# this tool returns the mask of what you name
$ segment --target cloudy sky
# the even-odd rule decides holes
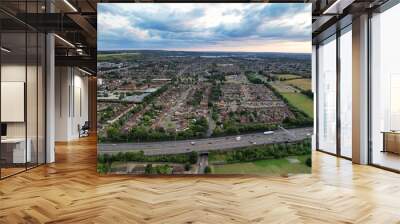
[[[142,3],[138,4],[128,3],[100,3],[98,7],[98,46],[99,50],[145,49],[152,50],[217,51],[266,52],[280,52],[311,53],[311,4],[256,3],[230,4],[200,3],[180,3],[174,4],[168,3]]]

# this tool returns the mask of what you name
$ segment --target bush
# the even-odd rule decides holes
[[[211,173],[212,172],[211,167],[207,166],[206,166],[204,170],[204,173],[207,174]]]
[[[145,169],[145,174],[172,174],[172,171],[174,169],[170,166],[166,164],[165,165],[161,165],[153,167],[153,165],[148,163]]]
[[[145,170],[145,174],[155,174],[156,172],[155,168],[153,168],[152,164],[147,164]]]
[[[156,155],[146,156],[143,151],[138,152],[120,152],[116,154],[102,154],[98,155],[98,163],[104,163],[109,165],[113,162],[117,161],[124,162],[147,162],[152,163],[161,162],[174,163],[187,164],[185,163],[194,164],[197,162],[198,153],[193,151],[193,152],[181,154]]]
[[[185,171],[189,171],[192,167],[193,166],[189,163],[186,163],[184,167]]]
[[[97,172],[101,174],[105,174],[109,172],[110,168],[108,164],[104,163],[98,163],[97,166]]]
[[[191,152],[190,152],[189,156],[188,160],[189,158],[189,163],[194,164],[197,162],[198,157],[198,153],[194,151],[193,151]]]
[[[308,97],[308,98],[313,99],[314,97],[314,95],[312,91],[310,90],[301,90],[301,93]]]
[[[156,166],[156,173],[159,174],[172,174],[173,168],[170,166],[166,164],[164,165],[162,165]]]
[[[310,167],[312,167],[312,161],[311,157],[310,157],[306,159],[305,164]]]

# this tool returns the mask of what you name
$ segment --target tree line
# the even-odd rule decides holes
[[[311,143],[310,139],[306,139],[296,143],[280,143],[265,145],[261,145],[246,147],[240,149],[236,149],[231,151],[213,151],[209,153],[210,160],[214,160],[211,158],[217,158],[220,160],[222,159],[223,161],[217,161],[220,162],[232,163],[245,162],[249,162],[258,160],[271,159],[277,159],[292,156],[306,155],[311,154]]]
[[[139,151],[137,152],[120,152],[116,154],[102,154],[98,155],[97,160],[97,169],[99,173],[106,173],[110,171],[113,162],[137,162],[158,163],[162,162],[167,163],[192,164],[197,163],[198,153],[193,151],[191,152],[180,154],[156,155],[145,155],[143,151]],[[149,172],[152,173],[154,172]]]

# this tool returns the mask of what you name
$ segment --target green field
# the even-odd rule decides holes
[[[138,57],[139,53],[116,53],[114,54],[98,54],[97,56],[97,60],[100,62],[105,62],[103,61],[110,62],[116,62],[127,61],[135,59]]]
[[[304,90],[310,90],[311,88],[311,79],[294,79],[290,80],[284,81],[285,84],[290,85],[296,86],[298,88]]]
[[[295,79],[302,78],[302,76],[290,74],[276,74],[275,76],[278,78],[287,79],[285,80]]]
[[[304,173],[311,173],[311,168],[306,165],[305,160],[311,155],[304,155],[302,156],[291,156],[286,158],[261,160],[250,162],[236,163],[220,165],[211,165],[213,175],[214,174],[250,174],[273,175],[282,175]],[[290,160],[296,161],[298,162],[290,162]]]
[[[291,104],[295,107],[304,112],[310,117],[312,118],[313,116],[313,100],[304,95],[300,93],[281,93],[284,98],[288,100],[290,104]]]

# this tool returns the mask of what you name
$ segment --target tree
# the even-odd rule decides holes
[[[148,174],[153,174],[157,171],[153,168],[152,164],[147,164],[145,169],[145,173]]]
[[[192,167],[190,163],[186,163],[184,167],[185,171],[189,171]]]
[[[190,151],[189,157],[189,161],[191,164],[195,164],[197,162],[198,154],[197,152],[193,151],[191,153]]]
[[[207,174],[211,173],[212,172],[211,167],[207,166],[206,166],[204,170],[204,173]]]
[[[97,172],[101,174],[104,174],[109,172],[109,169],[108,164],[102,163],[98,163],[97,166]]]
[[[125,98],[125,93],[121,92],[123,93],[120,93],[119,98],[119,100],[123,100],[121,99]]]
[[[311,157],[308,157],[305,162],[305,163],[308,167],[312,167],[312,162]]]
[[[120,132],[116,127],[112,127],[112,126],[108,128],[107,131],[107,137],[113,141],[119,141],[120,137]]]

